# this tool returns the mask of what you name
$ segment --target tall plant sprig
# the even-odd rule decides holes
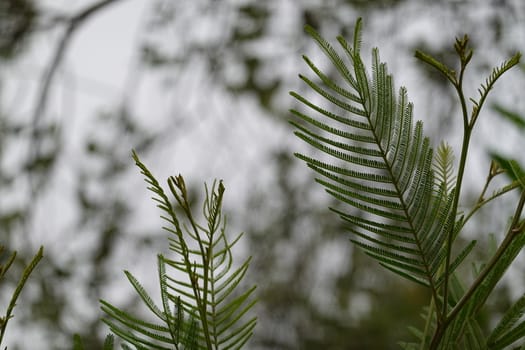
[[[495,67],[478,90],[479,95],[478,99],[469,98],[472,104],[470,112],[469,111],[463,86],[464,72],[473,55],[473,50],[468,46],[469,39],[467,35],[462,38],[457,38],[454,47],[460,61],[459,73],[421,51],[416,51],[415,56],[439,71],[450,81],[457,93],[460,102],[463,122],[463,137],[460,160],[458,167],[457,184],[451,216],[457,212],[466,165],[472,132],[489,93],[498,79],[507,71],[519,63],[522,54],[517,53],[498,67]],[[521,199],[517,206],[511,228],[507,233],[504,240],[496,253],[477,277],[474,282],[464,295],[448,314],[448,303],[443,304],[443,314],[448,316],[438,321],[438,326],[432,342],[433,347],[437,346],[447,327],[462,309],[476,293],[480,286],[495,267],[502,264],[501,256],[508,250],[512,242],[523,229],[518,222],[523,209],[523,204]],[[450,274],[448,270],[450,266],[450,257],[455,236],[453,227],[448,229],[447,236],[447,257],[445,265],[446,275],[443,291],[444,300],[448,300],[448,286]],[[495,176],[492,164],[489,176]],[[488,294],[478,300],[484,302]],[[458,222],[456,226],[463,227],[463,222]],[[478,303],[476,310],[480,307],[482,303]],[[522,188],[522,199],[525,194]]]
[[[328,103],[329,109],[294,92],[290,94],[309,110],[315,113],[313,117],[297,109],[290,110],[298,119],[291,122],[298,137],[324,154],[324,158],[295,154],[319,175],[316,181],[325,187],[327,192],[354,209],[349,212],[332,209],[349,224],[348,229],[356,237],[351,240],[383,266],[404,277],[429,288],[432,296],[425,329],[419,333],[420,344],[404,344],[407,349],[441,348],[446,349],[490,343],[487,338],[478,339],[480,328],[476,320],[477,313],[524,243],[524,221],[520,220],[525,194],[524,190],[504,240],[470,286],[464,289],[455,272],[472,250],[476,242],[471,240],[456,256],[452,255],[453,245],[465,223],[481,207],[503,194],[521,186],[513,183],[487,199],[481,195],[479,201],[467,217],[458,215],[458,207],[472,132],[489,92],[500,77],[519,62],[520,53],[493,70],[479,90],[479,99],[470,99],[473,105],[469,113],[463,86],[464,72],[474,53],[469,49],[467,36],[456,40],[455,48],[460,60],[459,73],[418,50],[416,56],[440,71],[453,85],[458,93],[463,117],[464,133],[457,174],[453,170],[453,154],[449,145],[441,144],[435,159],[428,138],[424,137],[421,122],[412,123],[412,104],[408,102],[405,88],[400,88],[396,98],[392,77],[387,72],[386,64],[380,62],[377,48],[372,50],[371,78],[365,66],[360,53],[362,23],[360,19],[356,23],[352,47],[341,37],[337,38],[347,59],[343,59],[335,49],[312,28],[307,26],[306,30],[326,54],[339,77],[337,81],[317,67],[307,56],[302,57],[317,77],[317,82],[301,74],[301,79]],[[512,320],[523,310],[521,301],[505,319]],[[492,166],[488,181],[500,172]],[[518,327],[519,334],[524,337],[525,333]],[[498,336],[509,330],[500,330]]]
[[[24,269],[20,278],[11,296],[6,309],[5,314],[0,317],[0,347],[6,332],[8,323],[13,316],[14,309],[17,304],[17,301],[29,277],[43,257],[43,247],[40,247],[29,263]],[[9,269],[15,261],[17,254],[16,250],[9,255],[8,259],[0,263],[0,283],[1,283]],[[0,257],[4,260],[3,256],[5,247],[0,245]]]
[[[132,156],[144,176],[149,190],[156,194],[153,198],[163,213],[162,218],[169,224],[163,228],[169,232],[169,247],[177,256],[172,259],[160,254],[158,258],[158,267],[162,306],[158,307],[137,280],[126,270],[126,275],[141,298],[161,323],[146,322],[115,307],[106,301],[102,301],[102,308],[108,317],[104,320],[116,335],[138,348],[173,349],[240,349],[250,338],[256,323],[256,317],[246,316],[256,302],[254,295],[255,286],[239,291],[240,284],[248,269],[250,257],[237,267],[233,265],[232,247],[241,239],[242,233],[230,241],[226,234],[226,223],[221,210],[225,188],[222,182],[214,182],[210,189],[205,185],[206,197],[202,208],[205,225],[199,224],[194,215],[183,176],[169,177],[168,187],[175,200],[173,204],[156,179],[134,152]]]

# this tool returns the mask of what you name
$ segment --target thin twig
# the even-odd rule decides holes
[[[62,37],[52,57],[47,69],[43,72],[35,106],[31,117],[32,129],[28,158],[28,165],[38,157],[40,140],[39,135],[39,125],[43,117],[46,108],[50,90],[53,81],[57,70],[60,65],[73,36],[80,27],[90,18],[95,14],[109,6],[122,0],[102,0],[82,10],[65,21],[66,28]],[[31,199],[33,202],[36,189],[33,185],[33,180],[30,173],[29,178],[31,193]]]

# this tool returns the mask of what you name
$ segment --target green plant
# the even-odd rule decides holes
[[[442,141],[434,154],[430,139],[424,136],[422,121],[413,123],[412,106],[403,87],[396,93],[385,63],[380,62],[378,50],[373,48],[371,74],[361,59],[361,20],[357,20],[352,45],[338,38],[346,57],[346,62],[329,43],[310,27],[305,28],[329,58],[339,77],[322,72],[307,56],[303,58],[320,81],[299,75],[306,84],[327,101],[328,108],[292,91],[291,96],[315,113],[315,118],[297,109],[291,111],[298,118],[292,122],[297,136],[319,151],[321,157],[295,154],[319,175],[316,180],[329,194],[351,207],[350,211],[332,210],[342,218],[353,235],[352,242],[387,269],[428,289],[431,301],[423,311],[423,329],[411,328],[417,341],[399,343],[405,349],[503,349],[518,342],[525,350],[525,294],[512,304],[491,329],[485,329],[480,316],[496,286],[525,244],[525,220],[521,216],[525,205],[525,172],[517,162],[494,153],[486,181],[476,202],[470,210],[460,211],[461,194],[472,132],[489,92],[500,77],[520,61],[519,53],[493,70],[479,90],[479,98],[471,98],[470,111],[463,87],[464,72],[474,53],[468,46],[468,36],[458,39],[454,46],[459,58],[459,70],[455,71],[423,52],[416,52],[416,57],[436,69],[448,79],[457,92],[463,119],[463,139],[456,172],[452,147]],[[175,259],[159,254],[157,258],[161,305],[157,305],[139,281],[129,271],[124,273],[140,298],[151,312],[154,320],[143,319],[102,300],[103,320],[126,349],[241,349],[250,339],[257,319],[248,315],[256,301],[254,294],[255,287],[239,288],[250,264],[250,257],[239,265],[233,263],[232,247],[241,239],[242,233],[230,240],[226,233],[226,222],[221,209],[225,189],[221,181],[205,188],[205,199],[202,207],[204,224],[196,220],[183,176],[169,177],[167,183],[174,202],[134,152],[133,157],[168,225],[164,228],[169,234],[169,247]],[[519,192],[519,199],[502,241],[491,251],[483,265],[474,264],[472,281],[458,271],[467,263],[476,243],[475,239],[465,244],[460,239],[466,225],[483,207],[511,191]],[[8,305],[6,314],[1,319],[0,345],[17,299],[29,276],[42,257],[42,247],[25,269]],[[488,194],[493,179],[504,172],[512,182]],[[0,267],[0,281],[15,260],[14,252]],[[500,112],[519,126],[525,125],[522,118],[500,108]],[[109,334],[103,346],[105,350],[114,349],[114,336]],[[84,349],[80,336],[74,336],[74,349]]]
[[[20,278],[10,298],[5,314],[0,319],[0,346],[4,338],[9,320],[13,317],[13,311],[16,305],[16,303],[30,275],[43,256],[43,247],[40,247],[38,251],[24,269]],[[7,272],[15,261],[17,253],[15,250],[8,256],[6,260],[0,263],[0,282],[2,282]],[[3,258],[2,256],[5,248],[0,245],[0,257]]]
[[[337,38],[347,59],[343,59],[337,51],[311,27],[305,28],[330,60],[339,80],[322,71],[305,55],[304,60],[317,77],[317,82],[301,74],[301,79],[327,103],[329,107],[311,101],[295,92],[290,94],[315,115],[295,109],[291,111],[298,119],[291,121],[298,137],[324,154],[323,158],[296,153],[298,157],[319,175],[316,180],[331,195],[354,209],[346,212],[333,209],[347,223],[355,244],[386,268],[409,280],[428,288],[432,298],[424,312],[425,322],[422,330],[413,329],[418,341],[400,344],[406,349],[502,349],[525,336],[525,321],[519,321],[525,310],[525,294],[510,308],[489,333],[483,330],[479,321],[479,314],[497,283],[525,244],[525,220],[521,218],[525,199],[523,175],[513,161],[503,166],[493,160],[484,188],[476,205],[467,213],[458,210],[472,132],[489,92],[500,77],[520,61],[519,53],[493,70],[479,90],[478,99],[470,98],[470,109],[463,88],[464,73],[473,53],[468,44],[468,36],[457,39],[454,47],[459,58],[459,71],[452,69],[423,52],[417,51],[416,57],[436,69],[447,78],[457,92],[463,119],[463,139],[457,171],[453,169],[454,158],[452,148],[443,142],[434,155],[429,138],[424,136],[422,122],[412,123],[413,106],[408,100],[405,87],[396,93],[385,63],[380,62],[378,50],[372,49],[371,78],[361,57],[361,20],[357,20],[352,44],[341,37]],[[471,241],[462,248],[457,246],[465,224],[484,206],[511,190],[519,191],[520,197],[503,240],[481,268],[474,270],[474,279],[470,284],[456,272],[459,266],[464,266],[477,241]],[[505,171],[511,171],[515,181],[487,196],[487,190],[493,178]]]
[[[100,302],[107,317],[102,320],[108,324],[112,332],[126,342],[123,347],[130,350],[129,344],[141,349],[240,349],[249,339],[256,324],[256,317],[243,318],[257,301],[253,298],[254,286],[238,293],[239,285],[248,270],[250,258],[238,266],[233,266],[232,247],[241,239],[242,233],[230,241],[226,233],[226,222],[221,211],[225,188],[221,182],[213,184],[211,188],[205,187],[206,196],[203,206],[204,225],[198,223],[191,208],[190,199],[182,176],[168,178],[168,187],[178,206],[174,206],[154,176],[140,160],[134,152],[134,159],[154,195],[154,199],[163,213],[162,217],[169,225],[163,228],[170,233],[169,248],[177,255],[174,259],[158,254],[158,269],[161,297],[161,307],[157,306],[145,290],[133,275],[126,271],[126,276],[142,300],[158,320],[153,322],[143,320],[120,309],[103,300]],[[181,220],[181,211],[186,221]]]

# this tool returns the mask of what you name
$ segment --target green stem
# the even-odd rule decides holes
[[[467,291],[447,316],[443,323],[439,325],[434,336],[430,349],[436,349],[446,329],[462,309],[470,300],[489,274],[490,273],[507,250],[514,239],[525,231],[525,226],[522,221],[520,224],[520,218],[525,202],[525,191],[522,191],[521,196],[510,227],[503,241],[494,255],[487,264]]]
[[[446,323],[450,323],[465,304],[467,303],[474,293],[494,267],[506,251],[512,242],[518,235],[524,231],[525,227],[521,226],[519,220],[525,204],[525,192],[523,190],[511,225],[503,241],[494,255],[489,262],[478,276],[469,289],[455,306],[447,317]]]
[[[207,308],[208,272],[208,266],[207,262],[203,260],[203,279],[202,296],[197,277],[197,275],[192,268],[192,262],[190,261],[188,248],[183,236],[183,232],[179,224],[174,211],[172,211],[172,215],[177,225],[177,234],[183,248],[183,258],[195,298],[203,330],[206,345],[208,350],[213,349],[207,320]],[[168,184],[172,193],[183,210],[190,223],[194,232],[195,239],[197,240],[203,259],[204,260],[208,257],[202,243],[198,230],[198,226],[193,217],[187,194],[186,187],[183,178],[180,176],[168,178]],[[179,196],[177,189],[181,192]]]
[[[463,120],[463,132],[464,130],[461,154],[456,185],[453,202],[450,215],[454,216],[453,221],[454,223],[455,221],[464,174],[472,129],[469,125],[467,108],[462,86],[465,65],[462,65],[460,72],[459,79],[454,85],[458,94],[461,105]],[[443,301],[442,308],[443,306],[442,314],[444,318],[447,313],[448,299],[448,289],[450,269],[450,264],[452,247],[452,243],[454,236],[455,225],[451,225],[447,233],[447,243],[446,252],[447,252],[445,264],[445,275],[443,289]]]
[[[183,195],[184,205],[184,210],[196,237],[199,247],[201,253],[203,268],[202,297],[198,305],[206,343],[209,350],[213,349],[209,328],[207,315],[208,303],[209,281],[209,266],[213,245],[211,244],[207,247],[205,247],[199,231],[199,226],[194,219],[190,207],[185,186],[181,188]],[[210,236],[210,243],[212,242],[212,238]],[[194,274],[194,278],[196,278],[196,274]]]
[[[426,318],[424,331],[422,341],[420,345],[420,350],[425,350],[425,349],[427,338],[431,329],[432,320],[434,311],[437,307],[434,298],[431,298],[430,303],[429,310]]]
[[[449,215],[453,216],[452,220],[455,223],[456,216],[466,164],[468,152],[473,125],[469,124],[467,105],[462,86],[464,74],[467,62],[461,59],[461,67],[458,80],[452,81],[458,95],[461,106],[463,121],[463,137],[460,161],[458,168],[458,174],[451,211]],[[448,325],[446,316],[448,312],[448,295],[450,272],[450,266],[452,247],[452,243],[454,239],[455,224],[452,224],[447,233],[446,247],[445,270],[443,288],[443,301],[441,314],[442,318],[438,317],[436,330],[434,336],[430,345],[430,349],[437,349],[440,341]]]
[[[2,343],[5,333],[8,322],[12,317],[12,313],[16,305],[17,300],[30,275],[39,262],[43,257],[43,247],[41,246],[29,264],[25,268],[12,296],[10,301],[0,329],[0,344]]]
[[[460,226],[459,229],[463,229],[462,228],[475,213],[482,207],[497,198],[521,186],[521,184],[517,181],[515,181],[501,189],[496,193],[492,195],[486,199],[484,199],[480,195],[480,199],[472,209],[465,217]]]

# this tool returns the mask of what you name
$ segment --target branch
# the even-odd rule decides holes
[[[60,64],[70,42],[77,29],[89,18],[100,10],[121,0],[103,0],[81,11],[67,20],[67,27],[61,40],[60,41],[48,67],[43,76],[38,97],[37,103],[34,110],[32,120],[35,127],[45,109],[49,92],[49,88],[55,75],[57,69]]]
[[[503,255],[512,242],[516,237],[524,232],[525,228],[522,221],[520,223],[520,217],[523,211],[525,204],[525,191],[523,191],[518,204],[511,224],[503,241],[494,255],[480,273],[472,284],[469,289],[458,302],[447,317],[446,323],[450,323],[462,308],[470,299],[478,289]]]
[[[28,163],[37,158],[39,146],[38,126],[44,114],[48,99],[49,91],[57,70],[64,56],[68,46],[73,36],[80,27],[90,18],[95,14],[109,6],[122,0],[103,0],[95,3],[69,18],[65,20],[66,28],[64,33],[47,68],[42,76],[36,103],[31,119],[32,123],[32,131],[28,159]],[[30,177],[30,183],[31,191],[34,192],[34,188]]]

